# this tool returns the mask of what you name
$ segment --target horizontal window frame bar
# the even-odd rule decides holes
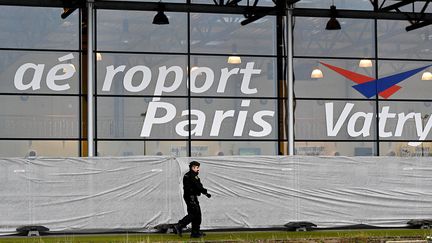
[[[24,140],[41,141],[79,141],[87,141],[87,139],[85,138],[59,138],[55,137],[51,138],[43,138],[39,137],[35,138],[24,137],[26,138],[20,137],[13,137],[15,138],[7,137],[0,137],[0,141],[4,140],[5,141],[10,141],[17,140],[21,141]]]
[[[39,7],[63,7],[64,5],[61,1],[57,0],[18,0],[20,1],[12,0],[0,0],[0,5],[16,6],[20,6]]]
[[[337,142],[367,142],[374,143],[379,142],[376,140],[371,140],[363,139],[355,140],[337,139],[332,140],[318,139],[294,139],[294,143],[297,142],[330,142],[328,143]]]
[[[186,3],[164,3],[165,7],[165,11],[172,12],[185,12],[235,14],[242,14],[247,13],[251,8],[247,6],[229,6],[209,4],[194,4],[184,2]],[[419,13],[405,12],[391,12],[367,10],[352,10],[338,9],[336,17],[339,18],[367,19],[402,20],[416,19],[418,14]],[[118,1],[95,1],[94,4],[95,9],[118,10],[129,10],[152,11],[158,11],[158,2],[140,2]],[[65,6],[62,1],[56,0],[22,0],[18,1],[14,0],[0,0],[0,5],[19,6],[48,7],[63,7]],[[331,13],[330,9],[304,8],[292,8],[292,12],[293,16],[304,17],[330,17]],[[267,15],[274,16],[286,16],[287,9],[285,7],[275,6],[270,7],[262,6],[255,6],[255,10],[259,12],[263,12]],[[423,13],[423,20],[432,20],[432,14],[428,13]]]
[[[177,3],[164,3],[165,11],[170,12],[185,12],[208,13],[237,14],[242,14],[247,13],[251,8],[247,6],[229,6],[210,4]],[[110,1],[95,1],[95,9],[116,10],[124,10],[147,11],[158,11],[159,2],[132,2]],[[286,8],[279,8],[275,6],[271,7],[257,6],[253,8],[259,12],[264,12],[268,15],[274,16],[279,15],[286,15]]]
[[[371,59],[374,61],[400,61],[419,62],[432,62],[432,59],[420,59],[400,58],[393,58],[377,57],[379,58],[373,57],[336,57],[322,56],[318,57],[310,56],[295,56],[294,54],[293,59],[310,59],[315,60],[320,59],[339,60],[352,60],[367,59]]]
[[[88,95],[84,94],[68,94],[50,93],[13,93],[3,92],[5,93],[0,93],[0,96],[50,96],[48,97],[55,96],[59,96],[64,97],[62,96],[80,97],[85,97]]]
[[[371,143],[371,142],[375,143],[388,142],[432,142],[432,139],[426,140],[419,140],[407,139],[403,139],[387,140],[389,139],[384,140],[380,139],[381,140],[368,140],[364,139],[360,140],[345,140],[341,139],[337,140],[338,139],[333,140],[313,139],[294,139],[294,142],[327,142],[331,143],[336,142],[348,142],[352,143],[359,142],[367,142]]]
[[[287,100],[287,98],[271,97],[256,97],[258,96],[253,97],[249,97],[229,96],[162,96],[142,95],[112,95],[108,94],[104,95],[98,94],[94,96],[99,98],[101,97],[126,98],[130,97],[131,98],[166,98],[185,99],[189,99],[187,98],[196,99],[223,99],[242,100],[246,99],[257,100]]]
[[[29,52],[27,51],[36,52],[47,52],[51,53],[56,52],[69,52],[82,53],[85,51],[81,50],[77,50],[59,49],[49,49],[31,48],[14,48],[4,47],[0,47],[0,51],[24,51]]]
[[[417,19],[419,13],[405,12],[390,12],[367,10],[350,10],[338,9],[335,17],[339,18],[362,19],[367,19],[390,20],[404,20]],[[303,8],[295,8],[291,11],[294,17],[331,17],[332,15],[330,9]],[[432,20],[432,13],[424,13],[422,16],[422,20]]]
[[[248,142],[276,142],[285,141],[287,142],[288,140],[269,139],[265,140],[261,140],[241,139],[195,139],[193,138],[189,140],[187,139],[159,139],[155,138],[145,139],[137,139],[129,138],[125,139],[105,138],[95,138],[96,143],[97,142],[102,141],[135,141],[139,142],[148,141],[186,141],[184,142],[192,141],[190,142],[196,141],[200,141],[205,142],[203,141],[214,142],[237,142],[241,141]]]
[[[187,3],[185,0],[185,3],[164,3],[165,7],[164,11],[189,12],[219,13],[236,14],[242,14],[249,10],[250,7],[246,6],[230,6],[210,4],[199,4]],[[158,2],[145,2],[117,1],[94,1],[94,5],[95,9],[121,10],[158,11]],[[20,6],[43,7],[62,7],[66,5],[62,1],[56,0],[0,0],[0,5]],[[278,8],[275,6],[270,7],[264,6],[255,6],[255,10],[264,12],[268,15],[284,15],[287,10],[284,8]],[[83,6],[77,6],[78,8]]]
[[[93,53],[108,54],[116,54],[125,55],[129,54],[134,55],[139,55],[143,54],[152,55],[171,55],[186,56],[184,57],[191,56],[208,56],[223,57],[227,57],[233,55],[232,53],[221,54],[219,53],[203,53],[189,52],[191,53],[183,52],[158,52],[146,51],[142,52],[136,51],[127,51],[107,50],[97,50],[92,52],[95,52]],[[253,57],[274,58],[280,58],[280,56],[275,55],[277,54],[271,55],[273,54],[266,55],[244,54],[237,53],[234,55],[244,57]]]
[[[366,101],[374,102],[378,101],[378,103],[381,102],[393,101],[396,102],[432,102],[432,99],[426,100],[428,99],[378,99],[372,98],[368,99],[354,98],[350,99],[346,98],[306,98],[308,97],[300,98],[296,97],[295,100],[302,100],[319,101],[317,100],[324,101],[361,101],[368,102]]]

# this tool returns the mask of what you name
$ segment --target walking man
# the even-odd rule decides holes
[[[189,165],[189,171],[184,175],[183,180],[183,185],[184,193],[183,197],[186,203],[187,207],[187,215],[176,224],[174,226],[174,232],[180,236],[182,236],[182,231],[190,222],[192,225],[191,238],[198,238],[206,235],[200,231],[201,217],[201,211],[198,199],[198,197],[202,194],[210,198],[211,196],[203,186],[198,176],[200,168],[200,163],[196,161],[192,161]]]

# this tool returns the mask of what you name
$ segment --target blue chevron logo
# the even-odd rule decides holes
[[[428,65],[423,67],[396,74],[388,76],[378,79],[363,83],[355,85],[352,87],[355,89],[363,95],[368,98],[370,98],[388,89],[410,77],[423,70],[431,66],[432,66],[432,65]]]

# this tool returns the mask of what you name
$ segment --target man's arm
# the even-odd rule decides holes
[[[194,194],[193,183],[191,180],[190,175],[186,174],[185,174],[183,178],[183,182],[184,192],[186,195],[192,195]]]
[[[203,187],[202,182],[201,184],[200,179],[196,179],[195,181],[196,181],[195,183],[196,187],[200,193],[201,193],[209,198],[211,197],[211,194],[208,193],[207,189]]]

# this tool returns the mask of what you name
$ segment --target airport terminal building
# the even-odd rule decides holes
[[[27,155],[68,157],[154,155],[181,157],[257,155],[399,156],[406,157],[422,157],[432,155],[432,95],[432,15],[428,1],[357,0],[312,1],[306,0],[192,0],[134,1],[26,0],[18,1],[0,0],[0,157],[22,157]]]
[[[91,0],[0,0],[0,182],[2,193],[0,200],[0,235],[18,233],[21,226],[44,226],[52,233],[156,232],[161,224],[174,223],[188,212],[183,197],[182,177],[193,159],[201,162],[200,178],[213,197],[209,199],[201,197],[203,229],[233,229],[280,228],[290,222],[310,222],[319,228],[340,227],[406,227],[412,219],[422,222],[414,227],[430,227],[432,192],[431,167],[432,143],[432,15],[428,0],[155,0],[151,1]]]

